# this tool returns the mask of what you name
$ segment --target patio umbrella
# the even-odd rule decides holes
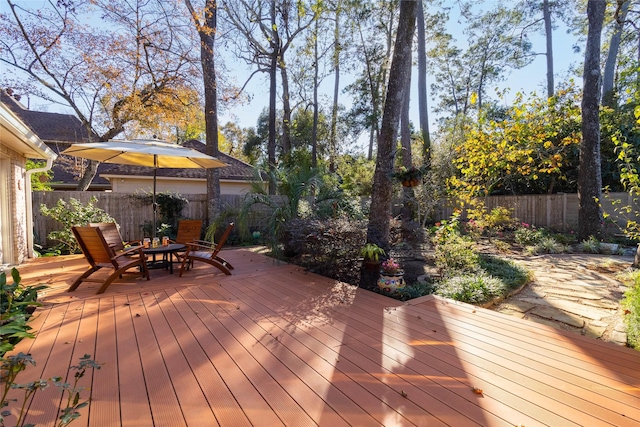
[[[105,163],[124,164],[152,167],[154,171],[153,180],[153,238],[156,234],[157,207],[156,200],[156,176],[158,168],[215,168],[228,166],[216,158],[186,147],[158,140],[151,140],[110,140],[106,142],[82,143],[73,144],[61,153],[62,154],[94,160]]]

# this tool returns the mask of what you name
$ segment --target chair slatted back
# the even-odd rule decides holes
[[[88,226],[89,227],[72,227],[72,231],[78,242],[87,260],[92,266],[110,264],[116,265],[113,260],[114,255],[114,251],[109,245],[105,239],[103,234],[100,228]]]
[[[112,222],[107,223],[89,223],[89,227],[96,227],[100,229],[107,244],[116,252],[122,251],[125,249],[124,244],[116,223]]]
[[[180,220],[178,226],[177,235],[175,241],[176,243],[185,244],[188,242],[199,240],[201,235],[202,227],[202,220]]]
[[[228,224],[228,226],[223,234],[215,246],[215,248],[212,253],[211,258],[215,258],[222,249],[234,227],[234,223],[233,222]]]

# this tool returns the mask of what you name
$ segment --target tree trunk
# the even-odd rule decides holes
[[[420,130],[423,142],[422,154],[423,156],[423,163],[430,166],[430,137],[428,117],[427,79],[426,56],[426,46],[425,23],[423,0],[419,0],[418,5],[417,28],[417,45],[418,67],[418,88],[419,116]]]
[[[270,76],[269,114],[269,129],[267,153],[268,159],[268,167],[270,172],[274,171],[276,167],[276,106],[277,84],[276,77],[278,62],[278,53],[279,47],[278,36],[276,28],[276,0],[271,0],[271,21],[272,35],[271,46],[272,50],[271,55],[271,60],[269,72]],[[270,178],[268,191],[270,195],[275,195],[277,189],[274,181]]]
[[[203,26],[198,29],[201,41],[201,61],[203,73],[204,85],[205,109],[206,149],[206,153],[211,156],[218,156],[218,131],[217,108],[217,89],[214,46],[217,29],[217,7],[216,0],[207,0],[205,4]],[[219,216],[221,211],[219,173],[218,169],[208,169],[207,174],[207,211],[206,224],[210,224],[213,220]]]
[[[554,85],[554,77],[553,54],[552,31],[552,26],[550,9],[549,0],[543,0],[543,17],[545,26],[546,48],[547,77],[547,94],[548,98],[552,98],[555,92]]]
[[[101,163],[95,160],[90,160],[87,167],[77,185],[76,190],[79,191],[86,191],[89,187],[91,183],[97,172],[97,167]]]
[[[389,249],[389,241],[392,189],[391,175],[394,159],[394,154],[398,128],[404,97],[406,82],[410,75],[411,69],[411,43],[414,33],[417,10],[417,1],[402,1],[400,5],[399,25],[394,47],[393,58],[389,75],[388,92],[385,100],[382,124],[379,136],[370,215],[367,233],[367,241],[378,245],[385,249]]]
[[[317,65],[319,63],[318,48],[318,37],[319,19],[316,19],[314,33],[314,62],[316,65],[314,68],[313,91],[313,114],[312,137],[312,166],[315,170],[317,166],[317,140],[319,113],[318,96],[319,77],[318,72],[319,67]]]
[[[329,143],[329,171],[333,173],[336,171],[337,146],[337,125],[340,79],[340,53],[341,49],[340,40],[340,15],[341,9],[339,3],[336,9],[334,33],[334,50],[333,61],[335,73],[333,96],[331,119],[331,125]]]
[[[407,168],[413,167],[411,140],[411,131],[409,114],[410,112],[410,104],[411,72],[406,79],[400,126],[400,134],[402,151],[401,157],[402,165]],[[403,202],[401,210],[402,226],[404,232],[405,227],[411,219],[415,200],[414,187],[403,187]]]
[[[583,240],[593,236],[601,238],[603,230],[603,216],[600,204],[602,183],[601,178],[600,149],[599,99],[600,89],[600,57],[601,35],[606,5],[606,0],[589,0],[587,5],[588,23],[588,30],[583,77],[584,83],[582,105],[582,141],[580,147],[580,160],[578,182],[579,214],[578,237]]]
[[[626,0],[621,6],[616,15],[617,18],[614,24],[614,29],[611,38],[607,57],[604,68],[602,87],[602,105],[615,109],[617,102],[614,90],[615,72],[616,62],[620,45],[623,27],[625,22],[629,6],[630,0]]]
[[[282,153],[284,157],[288,157],[291,151],[291,141],[290,137],[291,119],[291,111],[287,69],[281,57],[279,58],[280,64],[280,69],[282,89],[283,120],[282,125]]]

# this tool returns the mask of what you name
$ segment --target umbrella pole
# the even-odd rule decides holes
[[[157,210],[156,195],[156,185],[157,163],[157,156],[154,156],[154,165],[153,188],[153,197],[152,201],[153,209],[153,221],[152,238],[156,237]]]

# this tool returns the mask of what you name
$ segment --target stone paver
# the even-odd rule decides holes
[[[577,332],[587,336],[612,342],[621,345],[626,345],[626,332],[622,311],[619,303],[623,296],[624,286],[605,270],[610,270],[613,265],[619,270],[629,267],[633,261],[633,257],[624,257],[607,255],[564,254],[560,255],[545,255],[520,259],[533,273],[535,279],[517,294],[510,297],[498,305],[494,309],[504,313],[561,329]]]

